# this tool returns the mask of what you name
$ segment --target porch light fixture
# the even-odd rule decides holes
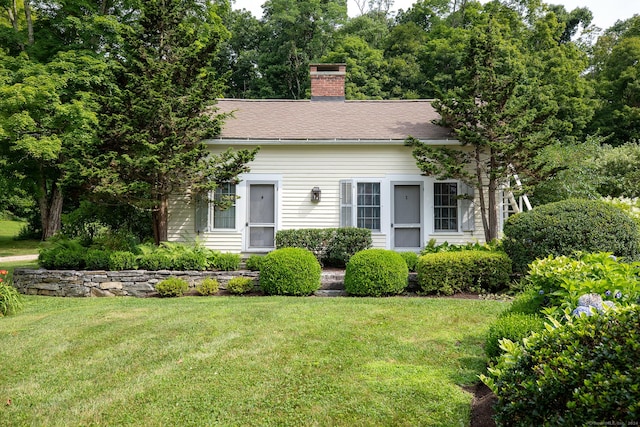
[[[316,203],[320,202],[321,198],[321,191],[319,187],[314,187],[311,191],[311,202]]]

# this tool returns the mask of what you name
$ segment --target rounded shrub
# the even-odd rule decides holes
[[[239,295],[248,293],[254,289],[254,279],[247,277],[234,277],[228,281],[227,285],[227,289],[230,293]]]
[[[155,285],[155,289],[161,297],[175,297],[182,296],[188,289],[188,283],[183,279],[178,278],[174,277],[170,277],[161,281]]]
[[[481,378],[497,396],[498,401],[494,408],[497,425],[563,425],[580,426],[592,424],[629,425],[640,420],[640,366],[637,359],[640,352],[640,341],[638,335],[640,328],[640,306],[633,305],[599,314],[569,318],[567,323],[550,330],[545,330],[520,345],[507,342],[507,351],[498,360],[497,365],[489,369],[489,375]]]
[[[532,332],[541,332],[544,328],[544,319],[534,314],[510,313],[499,318],[490,326],[485,343],[485,352],[489,359],[494,359],[498,357],[502,351],[499,346],[499,341],[504,338],[517,342],[531,335]]]
[[[401,255],[393,251],[382,249],[368,249],[359,252],[352,256],[346,267],[344,282],[345,291],[351,295],[364,296],[378,296],[399,294],[404,291],[408,283],[408,269],[407,264]]]
[[[212,295],[216,294],[219,290],[219,283],[216,279],[210,278],[206,278],[200,282],[196,287],[196,291],[201,295],[205,296]]]
[[[622,210],[610,204],[596,200],[570,199],[537,207],[530,211],[520,213],[510,217],[505,223],[504,228],[503,248],[512,260],[515,273],[526,273],[528,265],[534,260],[552,255],[572,255],[575,251],[592,252],[609,252],[633,260],[637,259],[640,253],[638,227],[637,223]]]
[[[260,269],[260,276],[259,283],[265,293],[269,295],[309,295],[319,289],[321,276],[321,267],[315,256],[309,251],[305,249],[289,247],[275,250],[266,255],[262,261]]]

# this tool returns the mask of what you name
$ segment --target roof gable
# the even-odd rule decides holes
[[[296,100],[255,100],[219,99],[216,106],[218,113],[234,113],[226,120],[220,137],[224,139],[340,140],[403,140],[410,136],[423,140],[444,140],[453,139],[450,130],[432,123],[440,117],[428,100],[376,101],[345,101],[341,102]]]

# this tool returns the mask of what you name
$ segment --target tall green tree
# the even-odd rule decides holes
[[[60,230],[64,190],[78,175],[79,164],[87,151],[95,144],[95,130],[97,126],[97,106],[90,94],[91,87],[104,73],[104,63],[90,56],[72,52],[60,52],[47,65],[30,60],[25,53],[13,58],[0,50],[0,157],[6,158],[2,173],[20,179],[21,185],[29,194],[33,194],[39,207],[43,239],[47,239]]]
[[[534,163],[536,153],[544,147],[559,140],[570,139],[580,134],[590,114],[588,103],[583,102],[588,86],[571,84],[572,80],[582,78],[580,74],[586,65],[585,58],[577,55],[573,49],[565,50],[560,40],[563,27],[552,14],[544,15],[531,26],[526,23],[524,15],[495,1],[486,5],[480,15],[481,20],[474,24],[463,52],[462,68],[456,73],[454,86],[433,104],[442,117],[441,124],[450,128],[468,150],[435,149],[414,139],[408,139],[407,144],[413,146],[418,166],[427,174],[445,177],[455,177],[466,181],[478,189],[485,239],[490,241],[498,237],[498,192],[502,183],[515,171],[532,181],[540,178],[542,168]],[[572,115],[562,109],[569,104]],[[555,50],[553,56],[546,52],[551,48]],[[548,71],[558,68],[550,76]]]
[[[219,133],[224,119],[211,108],[214,98],[223,92],[220,77],[210,66],[221,43],[228,35],[212,3],[195,0],[151,0],[140,3],[136,21],[119,29],[120,40],[107,48],[113,79],[109,92],[102,97],[103,106],[100,117],[101,154],[93,161],[91,174],[95,193],[104,197],[151,211],[155,242],[167,241],[168,198],[174,191],[183,191],[190,185],[203,189],[211,189],[222,180],[233,181],[238,174],[248,170],[246,164],[255,157],[256,150],[229,151],[217,157],[211,157],[202,141]]]
[[[628,20],[619,22],[605,32],[598,40],[594,49],[593,64],[591,76],[595,82],[599,104],[590,127],[592,132],[599,132],[603,135],[610,136],[608,143],[612,145],[621,145],[625,143],[640,140],[640,15],[636,15]]]
[[[347,21],[347,5],[345,0],[267,0],[264,4],[264,34],[260,48],[259,69],[266,84],[260,97],[298,99],[305,98],[310,85],[308,64],[312,61],[316,61],[332,49],[333,36],[338,27]]]

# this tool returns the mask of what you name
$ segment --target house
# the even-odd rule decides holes
[[[417,167],[410,148],[403,144],[409,135],[435,146],[460,146],[447,129],[431,123],[439,117],[429,100],[373,101],[345,101],[346,66],[342,64],[314,64],[310,66],[311,100],[255,100],[219,99],[217,105],[219,112],[233,112],[233,117],[228,119],[219,138],[205,141],[213,154],[229,148],[261,147],[255,161],[250,164],[251,172],[241,176],[242,181],[236,185],[229,184],[217,190],[215,195],[232,194],[239,196],[234,206],[222,212],[211,206],[191,203],[188,195],[171,199],[169,225],[169,240],[192,241],[197,238],[211,249],[242,253],[265,252],[273,250],[276,231],[284,229],[354,226],[372,229],[374,247],[405,251],[418,251],[431,239],[441,242],[457,243],[483,241],[484,237],[473,189],[455,180],[439,181],[433,177],[423,176]]]

